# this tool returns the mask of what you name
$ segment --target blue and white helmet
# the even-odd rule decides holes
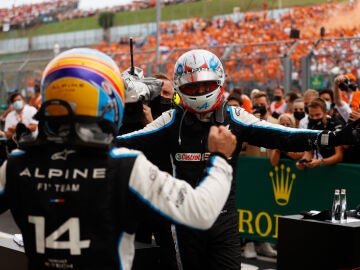
[[[179,93],[183,106],[189,111],[202,114],[213,111],[219,106],[223,98],[225,75],[222,63],[216,55],[209,51],[201,49],[196,49],[187,52],[180,56],[175,65],[174,70],[174,83],[176,91]],[[208,90],[204,93],[200,94],[196,93],[196,89],[198,88],[199,82],[206,83]]]

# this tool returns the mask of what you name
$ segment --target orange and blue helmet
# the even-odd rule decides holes
[[[115,124],[117,130],[121,127],[124,110],[125,99],[124,94],[124,85],[121,77],[121,73],[116,63],[107,55],[97,50],[88,48],[75,48],[63,52],[50,61],[44,70],[41,82],[41,91],[43,103],[51,100],[58,100],[63,101],[69,104],[75,116],[90,121],[95,118],[97,122],[102,121],[108,121]],[[64,113],[60,107],[48,109],[47,114],[53,116],[60,116]]]

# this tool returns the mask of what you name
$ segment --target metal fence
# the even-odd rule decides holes
[[[356,72],[360,64],[360,37],[342,38],[321,38],[313,44],[302,40],[290,40],[274,42],[235,44],[226,46],[202,47],[213,52],[221,58],[227,74],[227,87],[239,86],[247,93],[256,88],[269,92],[277,85],[283,85],[286,91],[292,90],[302,92],[309,88],[318,89],[332,86],[332,81],[337,74],[349,72]],[[37,56],[30,59],[22,59],[0,62],[0,103],[5,103],[9,92],[14,89],[22,90],[26,95],[26,83],[29,78],[40,77],[41,72],[55,53],[51,50],[37,51]],[[160,55],[158,67],[155,60],[156,54],[155,50],[147,51],[135,50],[134,59],[134,64],[144,70],[144,74],[148,76],[157,71],[163,72],[172,77],[175,61],[180,55],[191,48],[177,48]],[[122,71],[130,66],[130,53],[116,53],[111,55]]]
[[[302,63],[302,69],[303,73],[301,78],[303,87],[304,89],[311,88],[316,89],[331,88],[335,76],[339,74],[344,74],[351,72],[356,75],[359,84],[360,70],[360,37],[344,37],[340,38],[321,38],[314,43],[309,53],[301,59]]]

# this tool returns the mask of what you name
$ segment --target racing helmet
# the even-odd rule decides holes
[[[97,50],[88,48],[75,48],[63,52],[54,58],[46,67],[43,73],[41,83],[41,93],[43,103],[38,116],[39,121],[42,117],[53,120],[64,118],[69,122],[80,124],[74,128],[78,136],[82,141],[106,144],[116,135],[122,123],[124,108],[124,85],[121,77],[121,73],[116,63],[107,55]],[[98,135],[105,132],[106,137]]]
[[[216,55],[209,51],[201,49],[194,49],[182,54],[177,61],[174,68],[174,81],[175,89],[178,93],[185,109],[194,113],[198,113],[202,114],[213,111],[220,105],[223,98],[225,75],[222,63]],[[199,91],[200,87],[204,90]]]

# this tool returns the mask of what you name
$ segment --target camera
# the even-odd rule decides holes
[[[353,90],[351,91],[356,91],[357,87],[357,85],[349,80],[350,79],[346,79],[345,81],[339,84],[339,89],[343,91],[348,91],[348,89]]]

